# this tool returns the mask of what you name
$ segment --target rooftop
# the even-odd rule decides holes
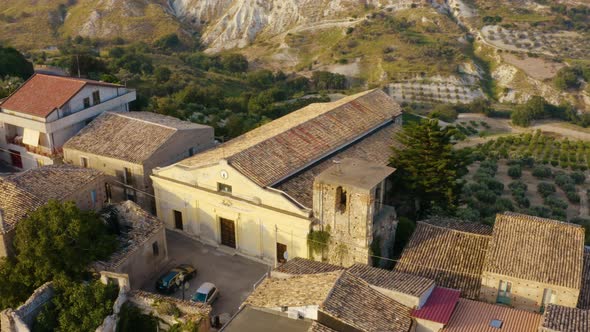
[[[542,319],[542,323],[541,327],[552,331],[569,332],[590,331],[590,311],[556,305],[549,305],[545,310]]]
[[[312,274],[316,274],[328,272],[340,271],[345,269],[344,267],[327,263],[312,260],[303,258],[296,257],[282,264],[277,267],[274,271],[293,275]]]
[[[522,310],[518,310],[503,306],[496,305],[465,299],[459,299],[454,311],[449,322],[441,331],[446,332],[534,332],[538,331],[541,318],[540,314]],[[501,322],[501,329],[495,328],[490,325],[493,319]]]
[[[360,331],[373,332],[384,332],[388,331],[397,332],[408,332],[412,324],[412,320],[410,316],[410,309],[390,298],[373,289],[369,284],[349,273],[344,272],[336,282],[324,303],[320,307],[320,312]]]
[[[452,228],[437,226],[440,220],[433,222],[426,221],[417,222],[417,226],[410,240],[404,249],[398,263],[395,267],[395,271],[418,275],[435,281],[438,286],[462,290],[462,297],[477,299],[481,284],[481,278],[486,251],[490,240],[490,236],[459,230],[463,228],[461,224],[455,224]]]
[[[52,165],[28,170],[5,178],[0,178],[0,208],[4,214],[3,219],[2,232],[7,232],[13,229],[18,221],[25,217],[28,213],[47,203],[50,199],[63,200],[88,184],[96,180],[104,175],[102,172],[92,169],[83,168],[69,165]]]
[[[582,283],[579,298],[578,304],[578,308],[587,310],[590,309],[590,247],[585,247],[584,254],[584,264],[582,276]]]
[[[441,287],[435,287],[428,299],[422,308],[412,310],[412,317],[431,321],[443,324],[447,324],[449,321],[457,303],[460,297],[460,291]]]
[[[433,280],[410,274],[382,269],[363,264],[355,264],[346,270],[348,272],[357,277],[362,279],[371,285],[386,289],[392,290],[418,297],[422,295],[434,285],[434,281]]]
[[[320,305],[325,300],[335,283],[342,273],[341,271],[336,271],[319,274],[303,275],[299,275],[288,278],[266,278],[251,294],[244,303],[257,307],[268,308],[287,306],[295,306]]]
[[[384,165],[358,159],[348,158],[333,161],[333,165],[316,177],[316,181],[327,183],[336,183],[367,190],[372,189],[395,171],[395,169]]]
[[[179,163],[184,166],[200,166],[216,163],[223,159],[243,174],[262,187],[270,186],[286,178],[296,172],[372,132],[374,130],[392,121],[393,117],[401,114],[400,106],[381,90],[369,90],[334,102],[313,104],[282,117],[223,144],[217,148],[198,154]]]
[[[116,87],[122,88],[122,86],[108,83],[77,78],[57,76],[37,73],[33,76],[11,95],[0,104],[0,108],[12,111],[31,115],[44,118],[50,115],[54,110],[62,107],[83,88],[88,85],[94,85]]]
[[[314,321],[311,326],[307,332],[337,332],[337,331],[319,323],[316,321]]]
[[[308,320],[296,319],[289,318],[284,314],[274,311],[259,309],[248,305],[241,308],[239,312],[220,330],[224,332],[256,332],[268,330],[270,326],[274,331],[289,332],[306,332],[311,328],[312,322]]]
[[[137,250],[141,248],[144,243],[152,238],[152,236],[164,228],[164,224],[158,219],[143,209],[135,203],[131,201],[124,202],[108,206],[103,210],[102,215],[103,219],[116,221],[120,228],[121,233],[119,237],[121,244],[119,250],[111,256],[107,262],[98,262],[94,263],[95,269],[102,270],[113,270],[126,261],[124,260]]]
[[[362,139],[357,141],[344,149],[339,151],[334,155],[327,158],[275,185],[274,187],[285,192],[300,203],[307,207],[312,207],[313,195],[313,184],[316,177],[334,165],[333,161],[336,159],[353,158],[370,162],[379,165],[388,165],[391,154],[391,146],[397,144],[394,140],[395,133],[401,130],[402,126],[392,123],[378,129]]]
[[[213,131],[211,127],[179,120],[175,118],[150,112],[129,112],[123,113],[105,112],[73,137],[64,145],[64,149],[70,149],[140,164],[148,159],[166,143],[179,131],[188,130],[202,130]]]
[[[584,255],[584,229],[579,225],[514,213],[506,213],[497,215],[493,232],[485,262],[484,270],[487,272],[575,289],[580,289],[582,278]]]

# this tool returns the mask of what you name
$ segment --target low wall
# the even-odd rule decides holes
[[[55,293],[52,282],[49,282],[36,289],[25,303],[16,309],[6,309],[0,313],[0,332],[29,332],[36,317],[42,309],[45,304],[49,302],[53,298]]]

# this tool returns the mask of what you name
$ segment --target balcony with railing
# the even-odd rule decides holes
[[[51,158],[62,153],[57,149],[52,149],[48,147],[40,145],[36,146],[28,145],[23,143],[23,136],[15,135],[10,136],[6,136],[6,142],[13,145],[22,147],[28,152],[47,157]]]

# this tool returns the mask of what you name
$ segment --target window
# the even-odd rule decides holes
[[[220,183],[219,182],[217,187],[218,192],[228,193],[231,194],[232,192],[232,186],[226,184]]]
[[[88,97],[86,98],[84,98],[83,101],[84,107],[85,109],[90,107],[90,98]]]
[[[93,207],[95,207],[97,202],[97,195],[96,190],[92,190],[90,193],[91,202]]]
[[[194,155],[194,149],[195,151],[194,147],[190,147],[192,148],[189,148],[188,152],[189,156],[190,157]]]
[[[173,210],[175,224],[175,228],[181,230],[183,230],[183,219],[182,212],[175,210]]]
[[[97,90],[92,93],[93,105],[96,105],[100,103],[100,91]]]
[[[89,163],[88,158],[84,157],[80,157],[80,165],[85,168],[88,168],[89,167]]]
[[[497,303],[507,304],[510,305],[511,301],[511,282],[501,280],[499,286],[497,298]]]
[[[340,212],[340,213],[344,213],[346,211],[347,203],[347,194],[340,185],[336,190],[335,201],[336,199],[336,210]]]
[[[125,167],[124,169],[124,173],[123,175],[124,179],[124,183],[127,185],[132,185],[132,174],[130,168]]]
[[[154,242],[152,245],[153,254],[154,256],[158,256],[159,254],[159,249],[158,242]]]

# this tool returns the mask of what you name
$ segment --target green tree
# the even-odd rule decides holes
[[[90,331],[94,331],[112,311],[113,305],[118,293],[118,286],[114,285],[105,285],[98,281],[85,284],[64,279],[60,279],[54,282],[56,294],[49,304],[45,306],[42,311],[36,319],[33,326],[33,331],[52,331],[56,330],[65,332]]]
[[[451,141],[456,130],[452,127],[441,128],[436,120],[423,119],[419,122],[408,125],[400,132],[395,135],[397,140],[402,147],[392,147],[393,153],[391,160],[392,165],[398,169],[397,174],[402,190],[406,189],[413,195],[418,213],[425,213],[432,207],[437,206],[446,210],[455,208],[460,187],[457,180],[464,167],[463,158],[453,149]]]
[[[3,278],[0,284],[0,309],[8,307],[14,307],[27,298],[33,290],[48,281],[61,277],[80,279],[90,263],[94,261],[107,258],[117,247],[116,236],[110,234],[108,229],[95,212],[88,212],[80,211],[73,202],[61,203],[53,200],[39,208],[17,224],[14,242],[16,255],[13,259],[0,261],[0,274]]]
[[[33,64],[26,60],[24,56],[14,48],[5,48],[0,45],[0,77],[11,76],[21,77],[19,78],[25,79],[29,78],[33,73]]]
[[[221,64],[224,70],[233,73],[237,73],[246,72],[248,69],[248,62],[245,56],[239,54],[231,53],[233,54],[221,55]]]

